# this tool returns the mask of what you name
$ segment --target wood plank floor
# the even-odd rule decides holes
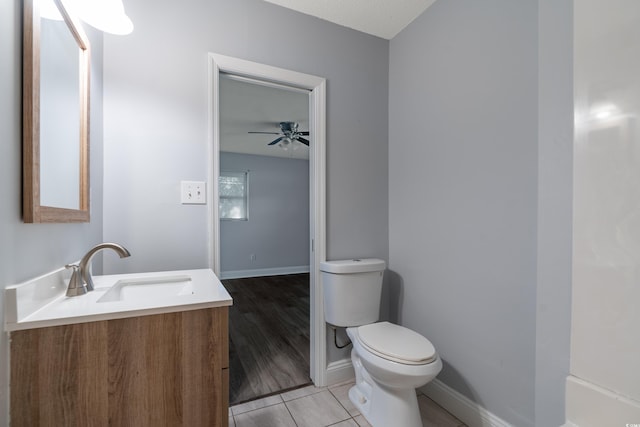
[[[288,275],[222,280],[223,284],[233,298],[233,303],[229,311],[230,381],[230,406],[311,383],[309,376],[309,343],[310,323],[309,274]]]

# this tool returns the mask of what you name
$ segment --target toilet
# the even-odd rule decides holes
[[[356,378],[355,384],[349,391],[349,398],[361,413],[373,427],[401,426],[406,427],[423,427],[421,419],[415,389],[433,380],[442,368],[442,363],[433,346],[425,337],[407,328],[387,322],[378,322],[385,261],[377,259],[353,259],[321,262],[320,267],[323,283],[325,321],[333,326],[345,327],[353,346],[351,356]]]

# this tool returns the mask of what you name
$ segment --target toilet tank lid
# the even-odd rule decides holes
[[[359,273],[379,271],[384,271],[386,264],[384,260],[372,258],[367,259],[355,259],[345,260],[325,261],[320,263],[320,270],[324,272],[340,274]]]

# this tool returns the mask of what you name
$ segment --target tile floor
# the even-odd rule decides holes
[[[354,427],[370,425],[349,400],[348,391],[354,382],[347,382],[328,387],[320,387],[310,386],[238,405],[231,407],[229,411],[229,427]],[[419,393],[418,399],[424,427],[466,427],[463,423],[423,394]],[[403,427],[401,426],[387,426],[391,427]]]

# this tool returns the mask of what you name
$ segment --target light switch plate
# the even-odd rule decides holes
[[[181,181],[181,204],[206,204],[206,183],[201,181]]]

